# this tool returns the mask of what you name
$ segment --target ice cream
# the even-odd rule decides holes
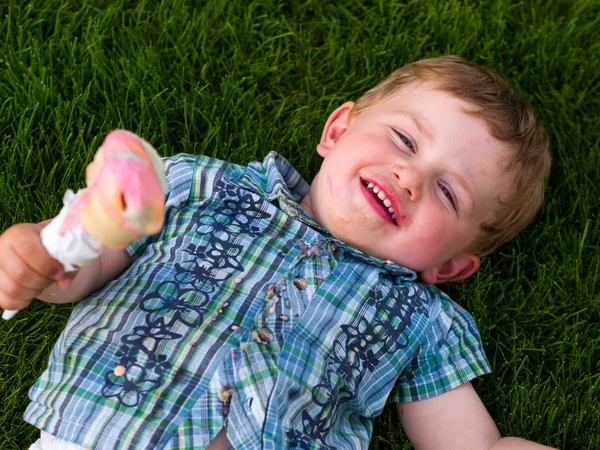
[[[86,178],[87,188],[76,200],[71,211],[58,231],[62,236],[66,231],[81,224],[87,233],[100,241],[101,245],[116,248],[122,248],[143,236],[155,234],[162,228],[164,220],[164,194],[166,190],[166,182],[161,160],[152,146],[134,134],[124,130],[115,130],[108,135],[96,154],[93,161],[86,169]]]
[[[64,205],[59,214],[41,231],[41,240],[50,255],[62,263],[66,271],[71,271],[99,256],[105,247],[123,248],[141,237],[158,233],[164,224],[164,198],[167,186],[162,162],[154,147],[133,133],[123,130],[116,130],[109,133],[86,169],[86,188],[74,193],[70,190],[66,192],[63,199]],[[17,311],[4,310],[2,317],[8,321]]]

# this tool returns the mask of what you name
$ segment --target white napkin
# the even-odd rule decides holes
[[[65,232],[63,236],[59,235],[59,230],[70,211],[77,197],[83,193],[86,189],[81,189],[76,194],[71,190],[67,190],[63,197],[63,207],[60,212],[41,232],[41,237],[42,243],[50,255],[55,259],[62,263],[66,271],[72,271],[76,269],[74,266],[82,264],[98,257],[102,252],[102,245],[98,240],[86,233],[81,225]]]

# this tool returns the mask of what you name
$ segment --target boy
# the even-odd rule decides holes
[[[0,307],[14,309],[25,307],[34,297],[57,303],[89,298],[76,307],[51,356],[49,367],[32,389],[25,419],[43,430],[38,446],[68,444],[78,449],[155,448],[368,448],[373,421],[388,401],[398,402],[403,428],[419,449],[543,448],[521,439],[502,438],[469,381],[490,371],[473,318],[433,285],[467,278],[479,268],[480,258],[511,238],[527,224],[541,204],[549,166],[547,142],[528,105],[517,97],[510,85],[489,70],[450,56],[420,61],[398,70],[356,102],[343,104],[327,119],[317,151],[325,160],[310,187],[284,159],[272,153],[262,162],[245,167],[187,154],[167,160],[166,226],[159,234],[131,245],[124,251],[108,251],[78,272],[72,283],[38,243],[41,224],[21,224],[6,231],[0,238]]]

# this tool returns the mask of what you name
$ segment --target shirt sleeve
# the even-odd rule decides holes
[[[188,203],[193,186],[195,173],[199,161],[199,157],[187,154],[180,154],[173,157],[162,158],[165,166],[165,174],[167,182],[167,191],[165,195],[165,223],[164,228],[169,228],[169,217],[173,210],[177,210]],[[147,236],[130,244],[126,249],[132,259],[136,259],[146,246],[155,239],[157,235],[152,236]],[[166,230],[163,230],[160,234]]]
[[[388,400],[392,402],[408,402],[420,400],[436,396],[455,388],[477,377],[490,373],[491,368],[484,351],[479,332],[471,315],[443,293],[439,292],[440,307],[438,315],[431,320],[431,329],[424,333],[422,344],[410,364],[398,379]]]

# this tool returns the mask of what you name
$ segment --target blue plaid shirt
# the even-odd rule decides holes
[[[205,157],[182,155],[165,160],[169,185],[165,226],[161,233],[128,247],[133,263],[124,274],[76,306],[50,357],[49,366],[30,391],[31,402],[24,416],[28,422],[62,439],[98,450],[134,449],[195,449],[205,447],[225,425],[230,446],[247,449],[316,448],[368,448],[374,420],[388,401],[412,401],[435,396],[490,371],[473,318],[437,288],[417,282],[414,271],[368,256],[332,237],[299,207],[310,187],[285,159],[272,152],[264,161],[244,167]]]

